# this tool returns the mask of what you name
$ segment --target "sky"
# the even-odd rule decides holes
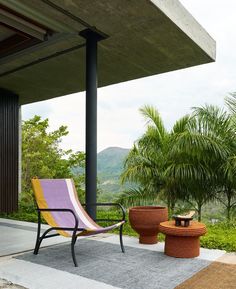
[[[236,0],[219,1],[211,0],[180,0],[185,7],[217,42],[217,53],[216,62],[185,69],[127,82],[98,89],[98,152],[112,146],[127,148],[131,148],[135,140],[139,138],[145,130],[145,122],[139,112],[139,108],[146,104],[155,106],[161,115],[167,129],[170,130],[177,119],[190,112],[192,107],[201,106],[205,104],[211,104],[223,107],[225,96],[232,92],[236,92],[236,19],[235,15],[236,7]],[[22,106],[22,119],[26,120],[37,114],[43,118],[49,118],[50,130],[56,129],[61,125],[67,125],[70,134],[65,137],[61,145],[65,149],[70,149],[77,151],[85,151],[85,93],[77,93],[71,95],[57,98],[50,100]]]

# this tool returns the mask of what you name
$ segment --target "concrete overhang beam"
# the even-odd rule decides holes
[[[86,1],[79,0],[75,1],[53,0],[0,0],[0,4],[42,25],[54,31],[54,35],[44,42],[4,58],[0,59],[0,87],[13,91],[19,95],[21,105],[60,96],[85,90],[85,55],[84,40],[78,33],[87,28],[96,29],[109,37],[99,43],[98,56],[98,86],[100,87],[189,67],[215,61],[215,42],[201,26],[177,0],[154,0]]]

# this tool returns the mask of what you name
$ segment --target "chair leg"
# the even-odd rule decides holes
[[[39,248],[42,241],[41,237],[40,239],[41,225],[41,215],[39,210],[38,212],[38,223],[37,234],[35,248],[33,253],[36,255],[38,254]]]
[[[42,238],[38,238],[40,239],[37,239],[34,251],[34,254],[37,255],[42,241]]]
[[[77,238],[77,236],[73,234],[71,242],[71,251],[72,257],[75,267],[78,267],[78,265],[75,254],[74,248]]]
[[[123,253],[125,253],[125,249],[123,243],[122,231],[123,229],[123,223],[120,227],[119,231],[120,243],[121,249]]]
[[[34,255],[35,254],[37,255],[41,244],[43,239],[46,238],[55,237],[53,236],[57,236],[60,234],[56,233],[58,234],[53,234],[50,236],[48,236],[46,237],[47,234],[55,228],[50,228],[46,230],[42,235],[41,237],[40,234],[40,229],[39,232],[37,235],[36,243],[34,251]]]

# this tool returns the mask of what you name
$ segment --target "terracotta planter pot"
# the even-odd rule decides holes
[[[140,206],[136,207],[133,207],[129,209],[129,219],[131,226],[139,235],[139,243],[144,244],[153,244],[157,243],[158,239],[157,237],[159,230],[158,232],[158,227],[160,223],[168,220],[168,211],[166,207],[154,206]]]

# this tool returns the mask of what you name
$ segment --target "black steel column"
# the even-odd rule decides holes
[[[79,34],[86,39],[86,205],[86,209],[89,215],[94,219],[96,219],[96,207],[88,205],[96,203],[97,185],[97,42],[105,38],[97,33],[89,29],[86,29]]]
[[[6,90],[0,89],[0,212],[5,212],[9,213],[17,210],[18,206],[18,189],[19,167],[19,103],[18,96]]]

